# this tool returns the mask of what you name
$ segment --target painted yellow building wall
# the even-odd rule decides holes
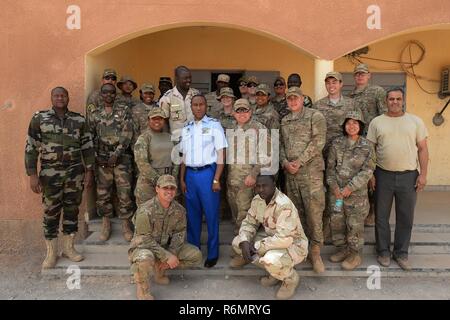
[[[421,117],[424,121],[429,131],[429,147],[430,155],[428,185],[450,185],[450,109],[446,110],[443,115],[446,120],[439,128],[432,123],[433,116],[442,109],[449,97],[443,100],[438,98],[437,94],[428,94],[421,90],[413,78],[407,77],[406,100],[407,111]],[[402,50],[410,40],[416,40],[423,44],[426,51],[424,60],[414,68],[416,74],[429,78],[439,80],[442,68],[450,65],[450,30],[436,30],[412,33],[387,39],[369,46],[370,51],[367,56],[380,59],[398,61]],[[370,65],[372,72],[398,72],[402,70],[397,64],[361,59]],[[335,70],[342,72],[353,72],[353,66],[345,57],[335,61]],[[431,92],[438,92],[440,83],[419,80],[422,87]],[[419,55],[419,50],[415,46],[412,52],[413,61]],[[403,61],[410,62],[409,51],[405,50]]]
[[[173,70],[178,65],[185,65],[192,69],[219,69],[265,71],[279,71],[286,79],[289,74],[295,72],[301,74],[303,83],[302,88],[308,96],[314,93],[314,58],[286,43],[276,41],[260,35],[236,29],[215,27],[186,27],[158,32],[136,38],[95,56],[88,56],[86,72],[86,93],[98,87],[102,72],[105,67],[115,67],[120,74],[132,74],[138,83],[151,82],[157,86],[159,76],[170,76],[173,80]]]

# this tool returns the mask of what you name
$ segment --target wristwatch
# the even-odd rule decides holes
[[[215,179],[213,181],[214,184],[219,183],[219,181]]]

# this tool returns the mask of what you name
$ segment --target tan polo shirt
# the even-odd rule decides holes
[[[412,114],[406,113],[402,116],[398,117],[391,117],[384,114],[373,119],[369,126],[367,139],[375,144],[377,166],[385,170],[392,171],[399,171],[414,170],[418,169],[418,152],[417,143],[428,137],[428,132],[422,119]]]

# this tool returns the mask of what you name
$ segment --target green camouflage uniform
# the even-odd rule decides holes
[[[133,173],[133,160],[130,145],[133,134],[131,115],[128,107],[115,101],[112,112],[108,114],[104,108],[97,109],[91,114],[88,122],[91,131],[94,137],[94,146],[96,153],[97,164],[96,169],[97,193],[97,209],[100,216],[112,217],[113,213],[112,194],[114,183],[116,187],[118,202],[118,214],[121,219],[127,219],[133,215],[134,205],[131,198]],[[109,167],[105,164],[112,155],[117,155],[117,161],[115,167]]]
[[[219,119],[221,109],[223,111],[223,107],[221,103],[218,99],[219,96],[216,94],[216,90],[205,95],[205,97],[207,101],[207,110],[206,114],[210,117],[214,118]]]
[[[127,97],[122,94],[118,93],[116,97],[115,102],[126,105],[131,110],[133,110],[135,106],[136,106],[142,102],[141,100],[132,96],[130,97],[127,96]]]
[[[331,211],[331,223],[332,239],[335,246],[342,247],[347,247],[352,251],[361,253],[364,242],[364,220],[369,211],[369,206],[367,190],[367,184],[373,174],[375,167],[375,154],[372,144],[366,139],[361,137],[352,144],[348,137],[342,136],[333,141],[327,162],[326,179],[330,189],[329,195],[330,203],[334,204],[336,200],[333,190],[337,188],[343,189],[347,186],[352,192],[350,196],[344,199],[343,210],[340,212]]]
[[[139,174],[135,191],[136,203],[138,207],[143,203],[153,198],[156,194],[156,183],[159,177],[164,174],[169,174],[178,177],[179,166],[172,163],[171,156],[174,144],[171,140],[170,134],[166,132],[154,132],[153,130],[149,129],[139,136],[134,148],[135,161],[139,170]]]
[[[253,114],[252,112],[252,119],[253,119],[263,124],[266,128],[270,130],[273,129],[279,129],[280,127],[280,123],[279,116],[273,105],[269,102],[267,105],[263,107],[258,107],[256,104],[254,108],[252,105]]]
[[[133,137],[131,145],[133,149],[137,140],[142,133],[148,129],[148,114],[152,109],[157,107],[155,103],[148,105],[142,102],[133,107],[131,111],[132,116],[133,128]]]
[[[275,96],[270,101],[276,111],[278,112],[280,120],[286,116],[290,111],[288,107],[286,98],[284,95],[283,97]]]
[[[138,209],[135,216],[135,230],[128,254],[131,265],[131,272],[134,273],[138,272],[137,263],[150,259],[152,267],[156,261],[166,262],[172,253],[180,260],[179,268],[183,268],[197,266],[201,263],[202,255],[199,249],[191,244],[185,243],[187,222],[185,209],[177,202],[173,200],[168,209],[163,208],[157,196],[141,205]]]
[[[237,123],[234,117],[231,113],[227,113],[223,110],[221,110],[220,114],[219,112],[219,117],[218,119],[223,127],[225,132],[226,132],[226,129],[234,129],[237,124]]]
[[[277,189],[274,195],[268,205],[258,194],[253,198],[250,208],[246,217],[243,221],[238,235],[233,239],[232,244],[233,249],[237,254],[242,255],[242,252],[239,246],[240,242],[247,241],[253,243],[259,257],[254,263],[258,266],[263,268],[273,277],[281,281],[292,276],[295,271],[294,267],[305,259],[308,253],[308,240],[303,230],[296,207],[288,197]],[[262,226],[263,230],[257,231]]]
[[[302,224],[311,242],[319,245],[323,243],[322,218],[325,206],[324,183],[323,177],[324,163],[322,151],[325,144],[326,134],[326,121],[323,115],[319,111],[309,108],[303,108],[302,111],[297,113],[291,113],[284,117],[281,122],[280,153],[280,162],[283,167],[286,161],[300,160],[300,168],[294,176],[285,170],[287,194],[299,211]]]
[[[44,217],[43,221],[45,238],[49,240],[57,238],[61,212],[63,208],[63,234],[71,234],[77,232],[79,207],[82,197],[85,168],[92,169],[95,160],[91,134],[87,127],[85,119],[81,114],[70,111],[66,111],[64,118],[60,119],[53,108],[46,111],[36,112],[32,118],[29,126],[25,152],[25,168],[28,176],[37,174],[37,163],[40,155],[41,169],[39,173],[39,179],[42,186],[42,201],[44,209]]]

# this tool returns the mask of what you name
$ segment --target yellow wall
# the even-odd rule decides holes
[[[429,131],[429,144],[430,156],[428,185],[450,185],[450,109],[446,110],[443,115],[446,120],[440,127],[433,126],[432,119],[435,113],[440,111],[449,97],[443,100],[439,99],[436,94],[431,95],[422,91],[413,78],[407,77],[407,90],[406,103],[408,112],[415,114],[423,119]],[[418,40],[425,46],[426,52],[424,60],[415,68],[415,73],[433,79],[440,79],[441,67],[450,66],[450,30],[437,30],[420,32],[395,37],[368,46],[370,50],[367,56],[386,60],[400,60],[400,52],[410,40]],[[401,71],[400,67],[395,64],[361,59],[370,65],[372,72]],[[344,57],[335,62],[335,70],[343,72],[353,72],[353,65]],[[431,92],[439,91],[439,83],[419,80],[422,87]],[[413,58],[418,56],[419,51],[415,48],[412,52]],[[409,61],[409,54],[407,50],[402,60]]]
[[[314,91],[314,58],[287,44],[270,39],[266,37],[235,29],[212,27],[186,27],[149,34],[129,41],[96,56],[87,56],[86,94],[98,86],[102,70],[106,67],[115,67],[120,74],[132,74],[139,84],[148,81],[156,85],[160,76],[170,76],[173,80],[173,70],[178,65],[185,65],[192,69],[218,69],[262,71],[267,70],[277,70],[286,78],[291,73],[296,72],[301,74],[303,83],[302,88],[306,94],[312,95]]]

